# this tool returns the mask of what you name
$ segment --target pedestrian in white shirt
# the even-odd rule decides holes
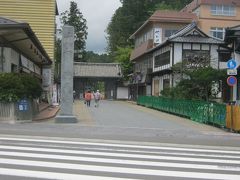
[[[99,107],[99,102],[101,98],[101,95],[98,89],[95,94],[94,92],[95,107]]]

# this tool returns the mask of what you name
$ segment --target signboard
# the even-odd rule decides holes
[[[227,66],[229,69],[235,69],[237,67],[237,63],[234,59],[230,59],[229,61],[228,59]]]
[[[227,84],[230,86],[234,86],[237,82],[237,78],[234,76],[229,76],[227,79]]]
[[[51,82],[51,69],[49,68],[44,68],[42,71],[42,84],[45,88],[46,87],[50,86]]]
[[[162,29],[160,28],[155,28],[154,31],[154,42],[155,44],[159,44],[162,43]]]
[[[237,75],[237,69],[227,69],[227,75]]]
[[[18,110],[21,111],[27,111],[29,107],[28,101],[24,99],[23,99],[19,101],[18,104]]]

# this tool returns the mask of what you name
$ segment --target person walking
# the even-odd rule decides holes
[[[73,103],[75,101],[76,95],[76,91],[74,89],[73,91]]]
[[[85,95],[85,101],[87,105],[87,107],[90,107],[91,99],[91,97],[92,95],[90,90],[88,90]]]
[[[101,98],[101,95],[98,89],[95,94],[94,92],[95,107],[99,107],[99,102]]]

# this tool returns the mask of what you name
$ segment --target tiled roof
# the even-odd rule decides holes
[[[184,7],[181,11],[182,12],[191,12],[199,6],[203,4],[207,4],[210,5],[214,4],[219,5],[227,5],[240,6],[240,1],[238,0],[193,0],[193,1]]]
[[[131,54],[130,60],[133,60],[147,52],[149,49],[153,47],[153,40],[149,40],[147,41],[137,48],[134,49]]]
[[[75,62],[74,65],[74,77],[91,77],[114,78],[118,78],[122,77],[122,74],[120,64],[116,63],[91,63],[79,62]]]
[[[200,43],[217,44],[224,44],[224,41],[211,37],[207,35],[202,31],[198,28],[195,22],[194,22],[190,24],[181,29],[177,32],[171,36],[166,40],[162,43],[160,44],[156,47],[148,51],[149,52],[151,52],[155,50],[156,49],[158,49],[166,44],[170,42],[179,42],[196,43]]]
[[[172,39],[176,37],[182,36],[187,33],[191,31],[192,29],[197,28],[197,26],[196,22],[194,22],[184,27],[176,32],[175,31],[175,35],[174,33],[173,35],[168,38],[171,39]],[[204,33],[203,34],[204,36],[208,36]]]
[[[186,12],[172,11],[162,10],[160,11],[161,10],[157,11],[146,21],[145,22],[141,27],[130,36],[130,38],[134,38],[135,35],[149,23],[153,22],[157,22],[162,23],[160,22],[173,23],[184,23],[188,24],[197,19],[197,16],[195,14]]]
[[[177,32],[168,38],[168,41],[173,42],[191,42],[204,43],[217,44],[221,44],[225,43],[221,40],[211,37],[210,37],[198,28],[197,24],[194,22],[190,24],[181,29]],[[197,35],[193,35],[191,34],[195,29],[195,33],[197,33]]]
[[[180,22],[191,23],[192,21],[196,19],[196,15],[192,13],[185,12],[173,11],[165,11],[167,10],[162,11],[158,10],[160,11],[156,11],[149,19],[149,21],[166,22]]]
[[[179,42],[194,43],[200,43],[205,44],[203,43],[210,44],[224,44],[224,42],[220,40],[214,39],[216,38],[204,37],[200,37],[189,36],[185,37],[177,37],[170,41]]]
[[[237,26],[226,28],[225,33],[225,37],[224,41],[227,43],[231,43],[235,41],[236,39],[240,37],[240,25],[237,25]]]
[[[227,28],[226,30],[240,30],[240,25],[238,25],[236,26]]]

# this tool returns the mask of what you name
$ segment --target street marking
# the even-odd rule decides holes
[[[66,168],[63,163],[42,162],[37,162],[37,166],[36,164],[29,164],[29,161],[21,161],[20,165],[33,166],[37,167],[38,166],[42,167],[57,168],[65,169],[67,168],[87,171],[102,172],[120,173],[129,174],[147,175],[158,176],[178,177],[191,178],[206,179],[210,179],[227,180],[225,179],[232,180],[239,180],[240,176],[240,175],[232,175],[228,174],[212,173],[192,172],[183,171],[185,172],[176,171],[160,170],[142,169],[133,168],[117,167],[112,167],[102,166],[90,165],[70,164],[66,164]],[[0,168],[0,174],[2,173],[1,170],[5,168]],[[15,169],[12,169],[12,170],[14,174]],[[61,176],[62,172],[58,174]],[[69,179],[68,177],[65,179]],[[71,177],[72,173],[70,176]]]
[[[114,157],[135,158],[144,159],[165,160],[181,161],[194,162],[198,162],[219,163],[223,163],[240,164],[239,160],[214,159],[200,158],[181,157],[167,156],[158,156],[152,155],[136,154],[118,153],[110,152],[106,153],[104,152],[92,151],[72,150],[53,149],[51,148],[37,148],[21,147],[1,146],[0,147],[1,149],[18,150],[23,150],[34,151],[39,152],[39,151],[43,152],[62,153],[66,153],[78,155],[74,157],[72,156],[56,155],[38,154],[31,153],[17,152],[0,151],[0,155],[15,156],[28,156],[42,158],[51,158],[55,157],[56,159],[60,159],[79,160],[79,155],[88,155]]]
[[[240,167],[229,166],[209,165],[190,164],[178,163],[161,162],[143,161],[139,160],[111,159],[100,158],[84,157],[79,157],[78,156],[77,161],[90,162],[106,163],[119,164],[129,165],[150,166],[161,167],[182,168],[194,169],[215,170],[221,170],[235,171],[239,172],[240,171]],[[0,158],[0,164],[10,164],[25,165],[36,164],[36,166],[45,166],[47,165],[42,165],[42,161],[24,160],[16,160],[5,158]],[[69,163],[56,163],[55,161],[54,165],[58,165],[64,168],[72,169],[72,167],[77,164]],[[52,159],[56,159],[57,157],[49,155],[45,158]],[[65,156],[60,160],[72,160]],[[41,154],[40,157],[41,159]],[[37,157],[32,157],[35,158]]]
[[[236,149],[232,150],[227,148],[223,150],[209,146],[210,149],[202,148],[196,149],[197,146],[187,146],[170,144],[168,145],[160,144],[164,147],[151,145],[125,144],[120,143],[116,144],[95,142],[78,142],[71,139],[64,139],[64,141],[59,140],[52,140],[17,138],[7,138],[1,137],[0,142],[13,145],[0,145],[0,165],[8,165],[8,168],[0,168],[0,175],[40,178],[55,179],[75,179],[114,180],[129,179],[126,177],[149,177],[153,176],[161,178],[161,177],[192,178],[201,179],[236,180],[240,180],[240,161],[238,157],[240,154]],[[80,175],[82,171],[90,175]],[[35,170],[31,170],[31,167],[39,169],[39,171]],[[165,153],[160,151],[165,149]],[[48,172],[44,172],[45,167]]]
[[[240,159],[240,157],[235,155],[215,154],[203,153],[199,152],[195,153],[190,152],[190,153],[179,152],[177,153],[173,152],[157,151],[158,150],[153,151],[139,150],[123,149],[119,149],[99,147],[100,148],[92,147],[78,147],[79,149],[86,150],[92,150],[105,151],[109,152],[110,151],[120,152],[137,153],[146,153],[156,155],[169,155],[186,156],[192,156],[205,157],[222,158],[227,158]],[[40,148],[48,147],[61,148],[65,148],[66,150],[66,146],[62,145],[54,145],[50,146],[44,145],[41,144],[41,145],[34,146]],[[18,144],[14,144],[14,146],[24,146],[24,147],[28,146],[32,146],[34,144],[28,143],[16,143]],[[71,147],[69,148],[76,149],[76,147],[75,147]]]
[[[159,150],[173,150],[198,152],[202,152],[219,153],[227,153],[236,154],[240,155],[240,153],[239,151],[227,150],[206,149],[200,149],[202,148],[197,149],[191,148],[173,147],[162,147],[152,146],[138,145],[120,144],[101,143],[93,142],[86,142],[68,141],[52,140],[34,139],[18,138],[0,137],[0,140],[9,140],[18,141],[37,142],[56,143],[62,144],[66,144],[83,145],[94,145],[98,146],[115,147],[134,148],[150,149]],[[207,147],[212,148],[212,146],[209,146]],[[206,146],[203,147],[206,148]]]
[[[23,170],[16,169],[0,168],[0,173],[1,175],[16,176],[25,177],[40,178],[64,180],[74,180],[78,179],[91,180],[123,180],[123,179],[123,178],[108,177],[101,176],[87,175],[72,174],[64,173],[46,172],[41,171]],[[125,178],[124,179],[124,180],[135,180],[137,179],[133,179]]]

